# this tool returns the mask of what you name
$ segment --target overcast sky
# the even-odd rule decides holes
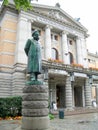
[[[98,7],[97,0],[38,0],[38,2],[33,2],[36,3],[42,4],[55,6],[55,4],[59,2],[60,6],[61,4],[61,9],[62,9],[67,13],[74,18],[80,18],[80,20],[81,24],[87,28],[88,30],[88,34],[90,34],[90,36],[87,40],[87,47],[89,51],[95,53],[97,51],[98,53],[98,30],[97,32],[98,28]]]

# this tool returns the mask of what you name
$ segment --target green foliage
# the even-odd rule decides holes
[[[22,102],[22,97],[10,97],[6,98],[0,98],[0,117],[4,118],[8,116],[14,117],[17,116],[21,116]]]
[[[49,113],[48,115],[50,120],[54,119],[54,115]]]
[[[18,10],[22,9],[26,11],[29,9],[30,11],[32,9],[31,2],[31,0],[13,0],[16,8]],[[8,5],[9,1],[10,0],[4,0],[3,4],[6,5]]]
[[[8,5],[9,1],[8,3],[8,0],[4,0],[3,4],[6,5]]]

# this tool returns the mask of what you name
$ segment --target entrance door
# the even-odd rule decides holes
[[[56,87],[56,92],[57,106],[59,108],[64,108],[65,106],[65,86],[62,84],[58,85]]]
[[[56,95],[57,103],[57,107],[60,107],[60,86],[56,86]]]
[[[82,107],[83,106],[82,95],[82,87],[78,87],[80,86],[74,88],[74,96],[75,106],[78,107]]]

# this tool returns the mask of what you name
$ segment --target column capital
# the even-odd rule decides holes
[[[46,25],[45,28],[45,29],[50,28],[50,29],[54,28],[50,25]]]
[[[63,30],[61,34],[65,34],[68,35],[69,33],[67,31]]]
[[[44,48],[45,52],[45,58],[47,59],[51,58],[51,53],[52,55],[51,48],[51,26],[50,25],[46,25],[45,30],[45,50]]]
[[[81,40],[81,38],[78,34],[76,37],[77,40]]]
[[[31,23],[32,23],[36,20],[32,19],[28,19],[27,21]]]
[[[27,22],[28,20],[28,19],[21,16],[19,17],[19,21],[23,21]]]

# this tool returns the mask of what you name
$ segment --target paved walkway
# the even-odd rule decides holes
[[[21,120],[1,120],[0,123],[0,130],[14,130],[20,126],[21,124]]]
[[[50,128],[47,130],[98,130],[98,113],[91,113],[87,114],[74,115],[70,116],[65,116],[64,119],[59,119],[58,115],[54,120],[50,120]],[[20,130],[21,122],[21,120],[11,120],[5,121],[7,120],[3,120],[1,121],[0,122],[0,130]]]
[[[98,130],[98,113],[92,113],[88,114],[84,114],[78,115],[69,116],[65,116],[65,118],[64,119],[60,119],[56,118],[56,119],[51,121],[51,123],[50,123],[52,128],[54,129],[52,130]]]

